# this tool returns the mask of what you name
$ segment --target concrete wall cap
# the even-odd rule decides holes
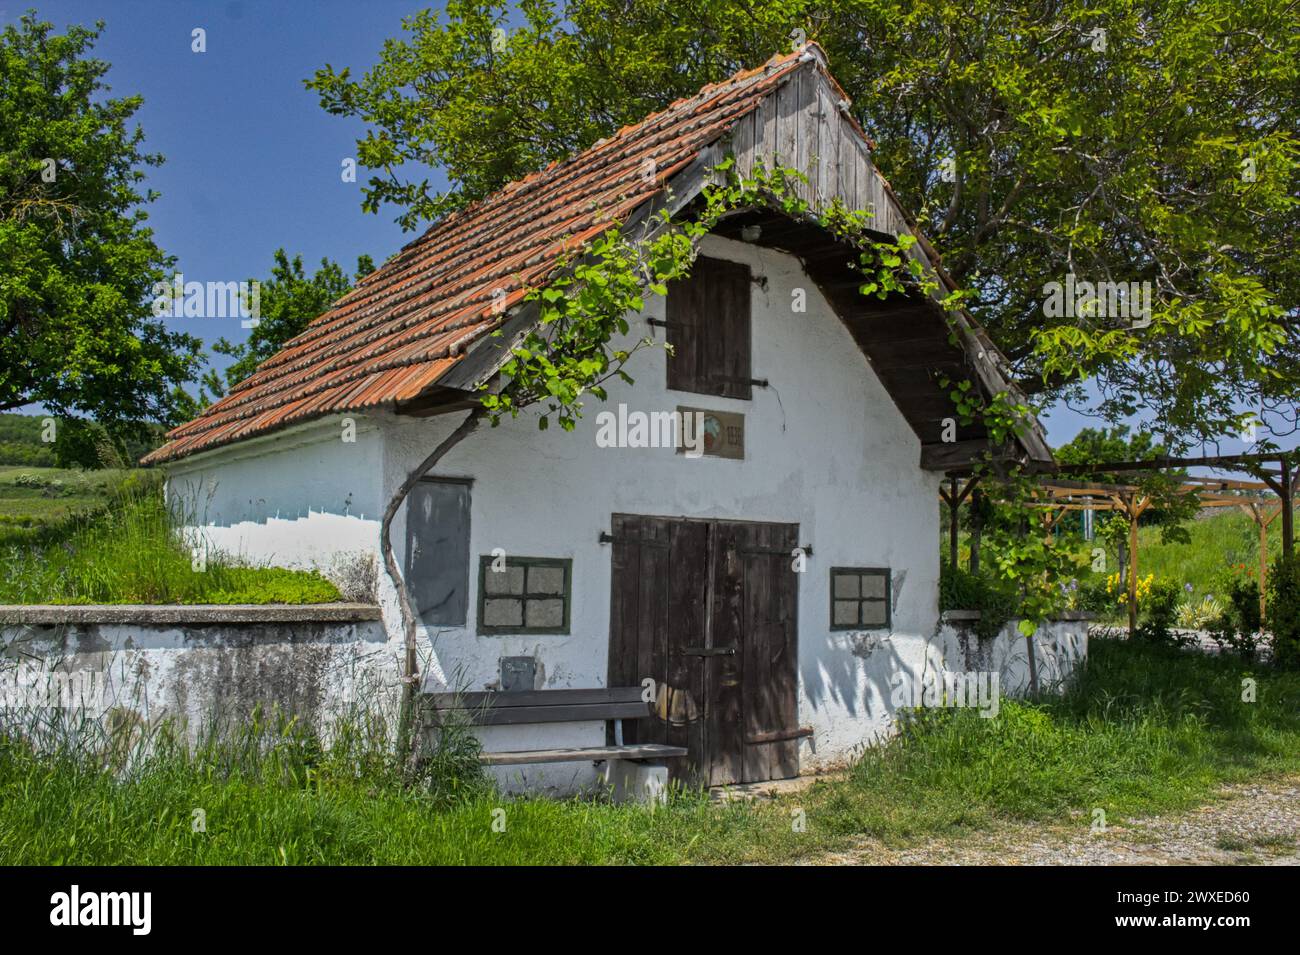
[[[167,624],[246,624],[312,622],[361,622],[381,619],[379,607],[373,604],[336,602],[321,604],[142,605],[136,604],[106,605],[0,605],[0,624],[58,625],[63,624],[121,624],[132,625]]]

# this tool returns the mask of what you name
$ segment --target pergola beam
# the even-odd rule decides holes
[[[1186,458],[1165,457],[1141,461],[1127,461],[1098,464],[1075,464],[1059,465],[1056,470],[1058,474],[1117,473],[1139,471],[1153,471],[1197,467],[1220,468],[1237,468],[1249,471],[1258,477],[1281,498],[1282,517],[1283,553],[1290,554],[1294,552],[1294,503],[1300,471],[1291,460],[1296,451],[1254,453]],[[1264,464],[1277,464],[1277,472],[1265,469]]]

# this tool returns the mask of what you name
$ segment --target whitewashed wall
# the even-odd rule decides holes
[[[343,586],[364,575],[364,567],[376,559],[379,522],[386,499],[382,497],[382,435],[374,421],[360,417],[334,418],[246,442],[217,453],[181,461],[168,469],[167,493],[170,500],[190,517],[192,543],[220,549],[249,563],[322,570]],[[359,600],[363,594],[344,593]]]
[[[890,668],[923,651],[937,629],[938,475],[919,470],[919,443],[851,338],[794,258],[774,251],[709,236],[704,253],[747,263],[769,283],[754,289],[752,369],[774,387],[754,389],[752,402],[667,391],[663,348],[640,353],[632,370],[636,386],[613,385],[607,406],[593,399],[575,432],[539,431],[532,415],[472,434],[443,460],[435,475],[472,478],[470,627],[429,633],[428,685],[477,689],[494,684],[501,656],[534,655],[544,688],[603,686],[607,665],[611,560],[609,546],[597,542],[614,512],[799,523],[799,540],[814,549],[799,590],[799,722],[815,729],[801,752],[804,770],[841,763],[889,719],[878,701],[887,696]],[[327,570],[340,554],[375,550],[381,505],[409,469],[461,420],[461,414],[420,420],[385,414],[361,418],[356,442],[344,444],[338,420],[182,462],[172,470],[172,489],[204,499],[202,531],[212,543],[252,558],[291,566],[318,565]],[[513,555],[572,558],[574,581],[570,636],[478,636],[474,631],[478,556],[498,547]],[[688,459],[667,449],[609,449],[596,446],[597,414],[624,401],[631,410],[670,411],[681,405],[744,413],[746,460]],[[842,565],[887,566],[893,569],[893,632],[833,633],[829,627],[829,568]],[[488,748],[589,745],[604,741],[599,723],[488,730]],[[591,773],[585,764],[510,770],[528,783],[568,788]],[[664,301],[652,298],[630,334],[663,338],[644,318],[664,316]],[[394,596],[381,574],[379,595],[393,640],[398,639]],[[807,291],[807,312],[791,312],[793,289]],[[887,651],[864,655],[864,645],[887,638]],[[400,548],[405,531],[399,518],[393,537]]]
[[[299,608],[286,615],[297,619],[258,621],[264,608],[248,608],[243,620],[220,622],[202,608],[186,608],[193,618],[170,623],[149,620],[151,608],[112,607],[104,619],[78,620],[102,607],[42,608],[47,618],[63,610],[68,620],[57,623],[0,622],[0,708],[56,706],[98,718],[111,713],[117,723],[154,723],[167,719],[181,722],[194,739],[216,722],[225,729],[244,726],[256,710],[268,718],[278,712],[325,731],[338,719],[356,712],[395,718],[401,650],[389,642],[381,621],[314,615],[311,607]],[[27,608],[3,608],[2,616],[21,617]],[[134,608],[139,618],[127,623]]]

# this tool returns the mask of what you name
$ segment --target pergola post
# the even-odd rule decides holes
[[[1266,589],[1268,570],[1268,527],[1283,511],[1281,507],[1270,514],[1264,504],[1252,503],[1239,505],[1241,509],[1251,517],[1257,525],[1259,536],[1259,587],[1260,591],[1259,604],[1262,622],[1266,613]]]
[[[1131,639],[1136,631],[1137,619],[1137,580],[1138,558],[1138,514],[1133,507],[1130,498],[1128,512],[1129,520],[1128,593],[1129,635]]]
[[[960,507],[965,498],[977,487],[979,479],[975,477],[968,478],[964,487],[959,487],[959,480],[957,476],[949,476],[947,490],[941,484],[939,490],[941,499],[949,506],[949,545],[951,566],[957,569],[959,553]]]
[[[1259,605],[1262,627],[1266,614],[1266,594],[1268,543],[1267,523],[1261,515],[1257,518],[1259,533]]]
[[[958,481],[956,477],[950,477],[949,484],[950,527],[949,532],[950,563],[954,571],[958,568],[959,546],[959,517],[961,500],[958,495]]]
[[[1293,505],[1294,487],[1292,482],[1291,467],[1288,457],[1284,456],[1279,459],[1280,465],[1280,478],[1278,491],[1281,499],[1282,511],[1282,546],[1284,555],[1288,556],[1294,553],[1294,522]]]
[[[1139,499],[1134,491],[1129,491],[1113,495],[1112,500],[1118,504],[1129,520],[1129,527],[1127,581],[1127,597],[1130,638],[1136,633],[1137,623],[1138,544],[1138,528],[1139,518],[1151,504],[1151,498],[1147,496]]]
[[[972,495],[972,516],[969,563],[969,572],[974,575],[979,573],[981,543],[983,526],[982,507],[982,492],[977,486]]]

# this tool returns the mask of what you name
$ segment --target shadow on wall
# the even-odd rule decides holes
[[[372,603],[377,601],[379,520],[354,511],[350,492],[341,503],[317,507],[311,503],[312,487],[299,487],[297,500],[284,490],[268,497],[249,498],[243,488],[261,485],[235,478],[218,480],[207,476],[172,478],[167,483],[168,502],[183,537],[195,555],[220,553],[246,566],[315,570],[335,584],[345,600]],[[338,491],[326,495],[315,489],[322,498],[338,497]],[[231,493],[231,485],[241,490]]]
[[[996,674],[1001,694],[1012,697],[1026,696],[1030,689],[1029,643],[1017,629],[1017,621],[1012,620],[994,638],[979,637],[972,628],[941,621],[931,638],[885,631],[831,631],[827,637],[827,652],[805,664],[802,674],[805,696],[813,710],[838,709],[866,722],[868,739],[890,733],[900,707],[894,702],[915,686],[942,680],[945,673]],[[1040,693],[1061,692],[1087,654],[1087,622],[1082,620],[1049,621],[1031,638]]]
[[[805,662],[801,675],[805,696],[813,710],[828,708],[842,710],[854,719],[881,719],[889,715],[888,710],[872,712],[872,699],[877,698],[888,701],[892,690],[891,679],[923,661],[922,639],[914,637],[898,638],[893,629],[871,629],[867,630],[828,630],[814,633],[825,634],[824,651],[814,656],[801,651],[800,656]],[[891,606],[898,607],[907,575],[906,570],[899,570],[891,576]],[[910,658],[903,655],[902,646],[912,652]]]
[[[824,707],[842,710],[855,719],[878,719],[889,715],[888,709],[872,712],[872,700],[877,698],[888,701],[894,685],[891,681],[899,674],[911,672],[913,667],[923,663],[929,650],[929,642],[920,637],[900,635],[886,630],[863,630],[859,631],[829,631],[825,633],[826,652],[809,661],[803,668],[802,677],[806,699],[815,711]]]

